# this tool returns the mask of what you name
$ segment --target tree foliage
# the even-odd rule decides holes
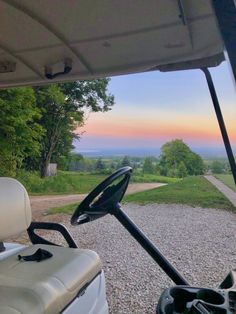
[[[221,162],[217,160],[216,160],[214,161],[213,161],[211,165],[211,169],[213,173],[219,174],[223,173],[225,169],[225,165]]]
[[[96,162],[95,169],[97,171],[103,171],[105,169],[105,165],[100,157]]]
[[[75,133],[76,129],[84,124],[85,116],[85,112],[93,111],[96,112],[100,111],[103,112],[110,110],[114,102],[114,96],[108,93],[107,87],[110,79],[104,78],[95,80],[75,82],[62,84],[54,84],[45,86],[9,89],[0,92],[0,147],[1,151],[0,162],[0,174],[14,176],[17,168],[23,164],[26,169],[40,170],[43,178],[46,174],[48,165],[51,161],[58,162],[62,167],[67,168],[70,163],[68,159],[71,151],[74,138],[79,138],[81,134]]]
[[[189,147],[180,139],[176,139],[166,143],[162,146],[162,150],[159,167],[160,167],[160,172],[162,175],[166,175],[174,177],[183,177],[189,175],[198,175],[204,173],[204,164],[202,158],[197,154],[191,151]]]
[[[131,162],[129,157],[128,156],[124,156],[121,162],[121,167],[130,166],[131,166]]]
[[[154,171],[154,166],[152,161],[152,157],[146,157],[144,160],[143,169],[143,173],[153,174],[155,170]]]
[[[24,159],[30,156],[35,157],[40,156],[41,144],[41,139],[44,133],[42,126],[38,123],[41,116],[40,110],[35,106],[35,96],[32,88],[28,87],[27,88],[9,89],[0,91],[0,148],[1,152],[0,157],[0,175],[11,176],[15,176],[17,167],[20,167]]]
[[[45,177],[47,168],[50,161],[57,162],[64,156],[68,155],[73,147],[72,144],[74,138],[79,138],[79,134],[75,132],[76,128],[81,127],[84,123],[84,111],[89,110],[97,112],[100,111],[104,112],[110,109],[114,102],[114,96],[109,94],[107,90],[109,79],[104,78],[90,81],[85,81],[60,84],[56,84],[48,86],[34,88],[37,106],[40,110],[42,115],[40,123],[45,130],[45,134],[42,141],[41,157],[37,166],[41,169],[41,176]]]

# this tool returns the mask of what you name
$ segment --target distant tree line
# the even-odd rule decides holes
[[[143,174],[153,174],[174,177],[178,177],[182,178],[187,176],[203,174],[206,168],[201,157],[195,153],[191,151],[189,147],[180,139],[175,139],[163,145],[161,149],[161,154],[159,158],[151,156],[145,158],[137,157],[125,156],[121,158],[117,157],[109,158],[102,157],[94,158],[86,158],[79,154],[71,154],[67,162],[59,163],[60,168],[64,170],[78,171],[95,172],[104,173],[108,174],[121,167],[130,166],[136,170],[136,173]]]
[[[231,171],[229,163],[226,159],[221,159],[223,160],[212,160],[208,161],[207,168],[208,171],[213,173],[214,174],[221,174],[225,173],[227,174],[231,173]]]

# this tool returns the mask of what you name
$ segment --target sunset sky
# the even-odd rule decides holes
[[[116,103],[111,111],[106,113],[93,113],[89,114],[85,127],[78,131],[86,131],[78,145],[79,150],[90,150],[125,147],[136,148],[160,147],[164,142],[176,138],[181,138],[191,146],[208,147],[217,147],[222,146],[222,141],[207,86],[202,72],[198,70],[187,71],[164,73],[154,72],[121,76],[112,78],[109,85],[109,89],[110,93],[114,94]],[[228,66],[225,61],[220,67],[211,70],[232,144],[236,145],[236,94]]]

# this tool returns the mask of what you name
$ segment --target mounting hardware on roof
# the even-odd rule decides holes
[[[4,251],[5,251],[5,247],[3,242],[0,242],[0,253]]]
[[[16,68],[16,63],[11,61],[6,61],[6,60],[4,61],[0,61],[0,73],[4,73],[15,72]]]
[[[45,66],[45,77],[48,79],[53,79],[61,75],[69,74],[72,69],[72,60],[68,58],[66,59],[65,59],[63,63],[64,65],[64,70],[53,73],[53,67],[58,67],[58,64],[51,66]]]

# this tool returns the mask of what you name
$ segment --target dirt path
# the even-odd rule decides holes
[[[44,212],[50,208],[63,206],[81,201],[88,194],[75,194],[71,195],[57,195],[35,196],[31,196],[30,199],[32,208],[33,218],[38,220],[39,218]],[[133,183],[129,185],[129,186],[126,193],[128,194],[132,194],[138,192],[144,191],[159,187],[164,185],[166,184],[160,183]]]
[[[227,186],[222,182],[214,177],[215,176],[209,175],[205,175],[207,176],[204,176],[207,180],[213,184],[216,188],[226,196],[232,204],[236,207],[236,192],[235,192]]]
[[[46,211],[50,208],[63,206],[69,204],[75,203],[81,201],[88,194],[74,194],[72,195],[54,195],[34,196],[30,196],[33,220],[36,221],[49,221],[56,222],[60,223],[63,216],[64,215],[58,214],[48,216]],[[159,183],[133,183],[129,185],[126,194],[130,194],[143,191],[148,190],[162,186],[167,184]],[[29,240],[26,232],[23,232],[21,235],[8,239],[8,242],[18,242],[24,244],[29,244]]]

